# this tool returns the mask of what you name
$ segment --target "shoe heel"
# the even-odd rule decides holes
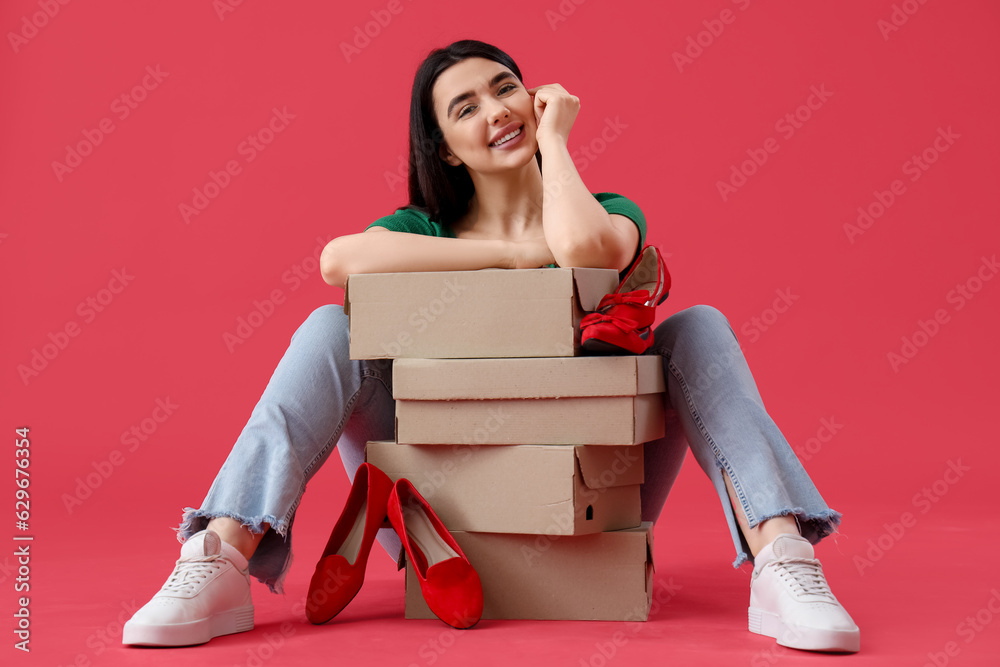
[[[236,611],[234,619],[235,628],[234,632],[240,632],[252,630],[254,627],[254,606],[248,606]]]
[[[252,604],[217,614],[210,620],[209,624],[202,627],[210,630],[210,637],[200,638],[202,643],[212,638],[248,631],[254,629],[254,608]],[[181,645],[189,642],[180,642]]]
[[[750,607],[748,609],[748,627],[749,631],[758,634],[762,634],[761,629],[762,622],[760,610]]]
[[[332,531],[309,584],[305,608],[307,619],[314,624],[324,624],[341,612],[354,598],[362,586],[370,552],[379,529],[392,526],[387,520],[386,507],[393,483],[385,473],[368,463],[363,463],[357,471],[343,509]]]
[[[774,614],[769,613],[754,607],[748,607],[748,628],[750,632],[777,639],[786,629],[780,618]]]

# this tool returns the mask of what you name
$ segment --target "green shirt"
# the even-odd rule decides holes
[[[375,226],[383,227],[391,231],[411,233],[439,237],[455,238],[452,229],[430,219],[426,213],[412,209],[399,208],[393,214],[382,217],[369,224],[365,229]],[[643,213],[634,202],[619,194],[609,192],[591,193],[608,213],[621,214],[632,220],[638,229],[640,238],[633,261],[645,243],[646,223]],[[554,268],[554,263],[547,266]]]

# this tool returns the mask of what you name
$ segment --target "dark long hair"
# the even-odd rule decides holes
[[[471,57],[480,57],[494,61],[508,67],[523,85],[523,78],[517,65],[510,56],[495,46],[476,40],[467,39],[454,42],[446,47],[433,50],[416,71],[411,94],[408,189],[410,202],[406,207],[421,210],[432,220],[449,227],[466,213],[470,199],[474,193],[474,185],[464,165],[452,166],[441,159],[438,151],[444,137],[434,114],[432,92],[434,84],[441,73],[451,66]],[[542,164],[540,149],[535,155],[540,169]]]

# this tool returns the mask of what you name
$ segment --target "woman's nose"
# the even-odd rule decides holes
[[[491,124],[495,124],[499,120],[509,117],[509,111],[503,103],[497,102],[494,106],[490,113]]]

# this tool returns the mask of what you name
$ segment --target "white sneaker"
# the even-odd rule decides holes
[[[126,645],[180,646],[204,643],[217,636],[252,630],[254,625],[247,560],[232,546],[222,541],[215,532],[204,530],[195,534],[183,544],[180,557],[171,575],[163,586],[146,605],[139,609],[123,628],[122,643]]]
[[[780,645],[803,650],[858,652],[860,647],[860,633],[858,627],[830,590],[819,561],[814,558],[814,550],[809,541],[799,535],[786,533],[780,535],[757,555],[751,581],[749,613],[749,631],[775,638]]]

